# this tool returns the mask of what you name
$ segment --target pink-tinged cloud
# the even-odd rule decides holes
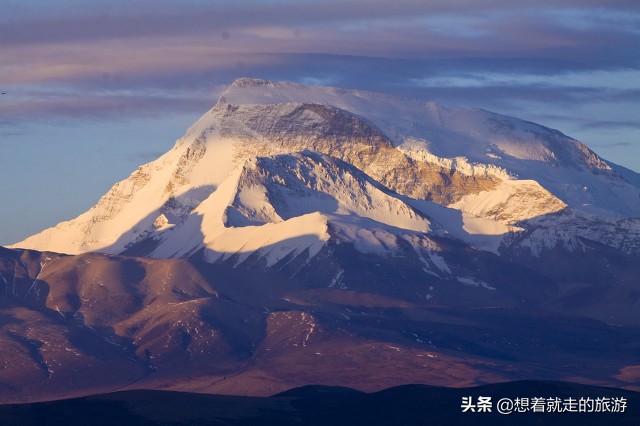
[[[120,99],[139,106],[141,114],[164,110],[166,98],[179,98],[183,108],[194,107],[187,99],[202,99],[202,93],[210,93],[214,86],[245,76],[320,83],[422,96],[446,102],[506,102],[519,98],[545,103],[555,96],[562,103],[637,99],[637,93],[624,88],[554,87],[553,93],[542,87],[532,87],[526,76],[562,78],[567,73],[640,69],[639,36],[640,2],[619,0],[545,0],[518,2],[504,0],[396,1],[261,1],[235,2],[167,1],[157,0],[94,2],[67,0],[54,3],[37,1],[9,3],[0,19],[0,83],[10,96],[0,99],[0,110],[8,117],[39,113],[75,117],[117,114]],[[419,81],[432,80],[465,81],[466,74],[479,78],[477,87],[458,87],[451,84],[435,87],[420,87]],[[507,85],[482,81],[482,74],[509,74],[516,83]]]

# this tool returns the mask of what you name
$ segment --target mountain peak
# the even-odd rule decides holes
[[[566,210],[586,213],[609,219],[640,217],[640,189],[617,173],[583,144],[559,132],[534,123],[478,109],[449,109],[432,102],[415,101],[382,94],[247,78],[233,81],[216,106],[201,117],[167,154],[135,171],[130,177],[115,185],[91,210],[71,221],[62,223],[20,243],[15,246],[69,253],[94,252],[150,254],[161,257],[185,256],[212,242],[208,236],[225,234],[224,228],[278,227],[280,222],[312,223],[324,237],[324,219],[299,219],[309,214],[332,215],[361,218],[357,226],[374,223],[424,233],[429,227],[427,218],[412,217],[410,203],[435,202],[448,208],[444,234],[457,236],[476,247],[496,252],[500,236],[521,226],[522,222]],[[170,235],[176,250],[155,250]],[[293,225],[289,224],[286,233],[294,239]]]
[[[244,78],[239,78],[234,81],[229,87],[236,88],[259,87],[265,86],[270,87],[275,87],[275,84],[271,81],[262,79],[243,77]]]

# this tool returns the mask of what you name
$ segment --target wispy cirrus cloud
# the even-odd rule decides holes
[[[498,58],[563,60],[565,65],[595,69],[612,68],[638,62],[638,55],[629,55],[627,50],[636,47],[640,17],[637,2],[569,1],[537,1],[524,6],[504,1],[398,1],[262,2],[211,2],[189,1],[89,2],[65,0],[52,7],[37,1],[14,3],[0,21],[0,45],[8,67],[3,66],[2,78],[36,81],[89,74],[97,68],[110,68],[119,72],[148,73],[213,68],[240,61],[255,63],[254,57],[269,54],[298,54],[313,53],[397,59]],[[584,51],[597,52],[607,46],[607,60],[603,61]],[[605,19],[608,15],[627,18],[613,21]]]
[[[186,0],[95,1],[65,0],[54,3],[39,0],[8,2],[0,19],[0,81],[8,96],[0,97],[0,112],[9,120],[53,116],[69,120],[145,116],[177,110],[193,111],[212,103],[217,86],[241,76],[249,76],[383,91],[437,100],[446,104],[478,106],[512,112],[514,105],[556,105],[572,109],[603,127],[617,118],[579,111],[587,106],[624,115],[630,104],[640,100],[636,89],[640,71],[640,2],[623,0],[538,0],[533,2],[453,0],[447,2],[417,0],[379,1],[253,1],[241,2]]]

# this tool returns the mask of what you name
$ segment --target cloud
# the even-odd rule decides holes
[[[127,153],[121,156],[121,159],[126,162],[132,163],[136,165],[143,164],[154,160],[158,158],[165,153],[165,151],[157,150],[145,150],[147,151],[142,151]]]
[[[632,86],[639,71],[630,70],[588,71],[581,72],[563,71],[518,72],[517,67],[521,61],[508,59],[490,60],[459,59],[446,61],[416,59],[398,60],[391,58],[317,54],[275,54],[262,53],[245,55],[212,55],[192,64],[182,60],[180,67],[151,60],[152,66],[145,62],[137,70],[134,64],[123,63],[104,59],[104,68],[71,67],[62,72],[44,67],[36,84],[30,80],[39,70],[27,75],[16,74],[16,78],[24,78],[25,84],[19,84],[0,100],[0,113],[4,120],[40,117],[57,117],[102,119],[123,116],[149,116],[181,110],[203,112],[213,104],[221,88],[236,78],[245,76],[297,82],[314,85],[329,85],[362,90],[379,91],[427,100],[434,100],[450,106],[472,106],[508,111],[514,103],[537,103],[572,109],[575,105],[607,102],[620,103],[637,102],[640,98],[640,92]],[[532,68],[545,69],[545,63],[533,62]]]
[[[636,87],[635,82],[640,81],[640,70],[625,69],[621,70],[574,72],[559,73],[554,75],[547,75],[520,73],[494,73],[490,72],[472,73],[451,73],[447,75],[415,80],[417,85],[428,87],[461,87],[465,88],[484,87],[507,86],[513,87],[524,86],[560,88],[558,87],[622,90],[632,89]]]
[[[631,129],[640,130],[640,121],[634,121],[630,120],[624,121],[618,121],[602,120],[600,121],[586,120],[582,125],[583,128],[587,129],[612,129],[616,130],[623,129]]]
[[[597,145],[601,147],[606,147],[610,148],[619,147],[629,147],[633,145],[629,142],[612,142],[606,143],[608,142],[604,142],[602,143],[598,143]]]
[[[619,0],[541,0],[523,3],[504,0],[396,1],[272,1],[222,2],[149,0],[97,2],[62,0],[54,5],[42,0],[8,3],[0,20],[0,80],[12,96],[0,99],[0,113],[5,121],[43,117],[93,119],[161,114],[180,109],[188,111],[204,110],[214,102],[214,88],[243,76],[388,92],[456,105],[469,105],[508,110],[518,101],[566,107],[599,102],[630,102],[638,99],[638,92],[632,87],[640,72],[639,36],[640,2]]]
[[[205,111],[214,100],[188,97],[183,98],[164,96],[153,96],[137,94],[128,96],[122,95],[110,95],[82,96],[78,94],[73,95],[29,97],[22,100],[0,104],[0,114],[6,124],[11,123],[15,126],[18,121],[38,121],[50,119],[87,119],[100,120],[131,117],[152,117],[177,111]]]
[[[353,54],[358,55],[404,57],[427,54],[439,56],[481,54],[503,54],[538,49],[589,47],[605,45],[633,46],[637,34],[638,6],[626,1],[539,1],[535,4],[521,5],[506,1],[411,1],[243,2],[230,3],[193,1],[187,2],[148,1],[128,2],[110,2],[112,6],[85,4],[81,7],[72,7],[79,2],[68,0],[52,9],[39,1],[42,10],[17,4],[5,14],[0,27],[0,46],[26,48],[42,45],[54,50],[59,46],[70,46],[79,49],[113,43],[123,50],[137,51],[140,60],[153,53],[139,48],[144,46],[159,50],[171,40],[183,40],[182,46],[206,46],[220,53],[244,52]],[[626,17],[625,25],[604,21],[603,17],[613,13]]]
[[[0,138],[10,138],[18,136],[22,136],[28,133],[25,131],[11,131],[1,130],[0,133]],[[5,124],[1,121],[0,122],[0,126],[1,125]]]

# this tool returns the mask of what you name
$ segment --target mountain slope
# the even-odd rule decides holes
[[[76,399],[12,406],[0,406],[0,421],[4,424],[19,424],[25,426],[39,426],[42,418],[53,419],[68,426],[85,425],[87,419],[78,417],[78,413],[92,413],[92,424],[109,426],[115,424],[136,425],[166,423],[178,426],[201,423],[218,424],[232,424],[236,426],[271,425],[289,426],[302,424],[311,426],[331,424],[337,426],[364,424],[372,426],[396,424],[401,420],[403,424],[425,424],[440,426],[451,424],[462,425],[478,425],[478,418],[488,423],[498,425],[514,423],[507,420],[516,416],[520,426],[538,425],[563,426],[568,424],[567,416],[584,426],[598,426],[603,424],[634,425],[640,421],[640,396],[637,392],[571,383],[544,381],[520,381],[473,387],[454,388],[414,385],[399,386],[368,394],[350,388],[325,386],[305,386],[264,398],[163,391],[129,391],[90,396]],[[493,405],[505,395],[555,395],[562,402],[575,400],[577,395],[589,404],[597,399],[613,402],[606,406],[610,411],[600,407],[598,412],[569,412],[563,415],[553,412],[535,412],[529,407],[520,412],[515,411],[510,415],[501,414],[494,409],[490,412],[463,412],[461,408],[462,397],[475,401],[480,397],[490,397]],[[619,404],[626,400],[625,409]]]
[[[407,243],[391,256],[374,252],[364,253],[348,239],[333,239],[316,256],[317,262],[305,262],[302,258],[286,259],[268,268],[257,258],[246,258],[239,268],[234,258],[214,264],[185,259],[144,259],[90,253],[76,256],[0,249],[0,349],[5,364],[0,367],[0,401],[5,403],[47,400],[126,389],[164,389],[242,395],[270,395],[296,386],[318,384],[349,386],[368,391],[405,383],[459,386],[535,377],[543,379],[564,379],[637,389],[638,309],[623,304],[638,287],[633,282],[622,288],[607,288],[607,300],[600,293],[588,294],[600,286],[566,289],[549,278],[497,256],[437,241],[441,260],[452,273],[426,266],[412,255],[416,250]],[[629,276],[639,274],[637,258],[626,266]],[[579,305],[570,297],[580,293]]]
[[[155,161],[140,167],[128,178],[117,184],[90,210],[72,221],[61,223],[14,246],[67,253],[100,252],[149,254],[160,257],[185,256],[206,245],[203,238],[219,225],[219,210],[227,208],[229,201],[222,192],[238,192],[245,200],[227,210],[223,225],[229,229],[244,221],[266,224],[277,222],[277,214],[242,204],[249,201],[247,163],[258,162],[266,170],[278,163],[265,158],[308,150],[330,155],[365,172],[369,180],[416,201],[426,200],[449,206],[467,219],[463,225],[445,229],[451,220],[441,223],[446,234],[459,237],[477,247],[496,252],[500,243],[495,236],[519,230],[528,220],[568,209],[614,219],[640,216],[640,191],[580,143],[557,132],[531,123],[478,110],[450,110],[432,103],[425,104],[384,95],[245,79],[233,83],[214,107],[195,123],[170,151]],[[355,196],[343,181],[326,181],[323,187],[312,188],[326,199],[336,198],[336,191],[328,188],[339,184],[342,198]],[[187,248],[180,250],[156,249],[159,235],[168,235],[171,229],[175,242]],[[341,205],[339,213],[363,215],[370,207],[353,211]],[[209,231],[202,231],[198,222],[208,223]],[[241,210],[251,211],[252,218],[247,218]],[[213,206],[211,199],[217,199],[221,206]],[[479,229],[480,217],[486,220]],[[307,214],[315,207],[307,205]],[[242,180],[233,180],[244,173]]]
[[[6,363],[0,366],[0,400],[7,402],[47,399],[134,388],[263,395],[314,382],[366,390],[412,382],[460,386],[530,377],[579,381],[637,388],[640,315],[640,263],[638,189],[634,173],[607,164],[576,140],[532,123],[479,110],[450,110],[439,106],[368,93],[241,79],[232,84],[214,107],[192,126],[170,151],[117,184],[88,212],[16,244],[39,250],[0,248],[0,348]]]
[[[536,181],[572,208],[593,213],[609,215],[638,216],[640,209],[638,187],[626,180],[583,144],[555,130],[530,122],[477,109],[467,110],[445,108],[432,102],[425,103],[376,94],[332,88],[305,87],[300,85],[247,79],[242,79],[235,82],[223,95],[224,101],[233,104],[270,104],[293,101],[329,104],[356,114],[375,124],[389,137],[397,148],[421,159],[427,158],[467,174],[488,173],[501,176],[508,175]]]

